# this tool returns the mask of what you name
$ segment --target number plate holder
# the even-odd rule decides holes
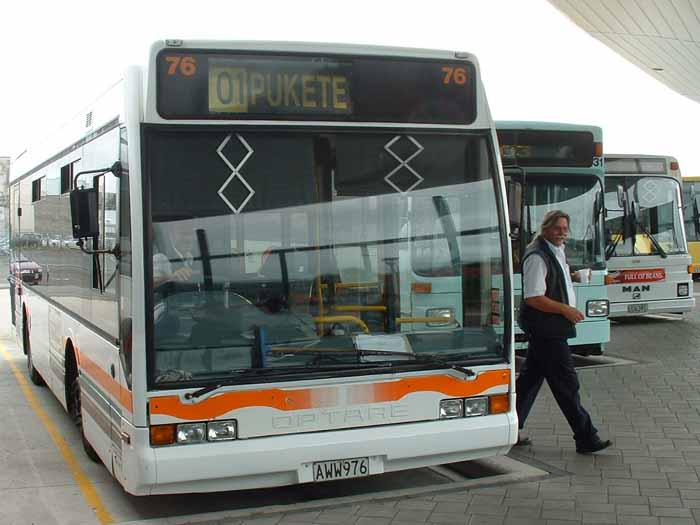
[[[313,481],[317,482],[368,476],[370,473],[370,462],[368,457],[359,457],[317,462],[312,463],[313,475]]]
[[[627,312],[630,313],[636,313],[634,314],[644,313],[648,312],[648,304],[646,303],[639,303],[637,304],[631,304],[627,306]]]

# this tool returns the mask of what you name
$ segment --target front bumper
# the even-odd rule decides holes
[[[509,413],[473,418],[458,419],[280,436],[194,445],[153,448],[148,444],[148,429],[134,428],[132,436],[133,450],[142,450],[142,455],[133,454],[127,459],[124,486],[128,493],[139,495],[223,491],[288,485],[313,481],[312,462],[361,457],[370,457],[370,474],[374,474],[482,458],[506,454],[517,439],[517,420],[515,411]]]
[[[678,313],[684,313],[692,311],[695,307],[695,297],[689,297],[687,298],[679,298],[667,300],[642,301],[630,302],[619,302],[610,304],[610,313],[609,317],[618,317],[635,316],[649,314]],[[636,305],[639,304],[646,304],[648,309],[644,312],[629,312],[629,305]]]

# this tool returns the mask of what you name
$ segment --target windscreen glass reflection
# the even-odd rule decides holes
[[[504,315],[503,268],[495,178],[486,135],[322,134],[172,132],[154,131],[147,135],[152,215],[152,269],[153,330],[150,369],[155,385],[281,371],[307,373],[311,370],[345,370],[373,366],[378,362],[411,362],[419,355],[462,360],[504,358]],[[390,352],[382,355],[359,355],[364,351]]]

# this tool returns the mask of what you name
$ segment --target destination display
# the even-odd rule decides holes
[[[165,50],[157,56],[157,109],[161,117],[168,119],[225,119],[296,120],[405,123],[469,124],[476,119],[476,75],[474,65],[464,60],[445,61],[387,58],[292,55],[246,54],[190,50]]]
[[[588,132],[528,130],[518,130],[514,131],[498,130],[498,137],[501,155],[504,165],[535,166],[588,167],[602,163],[600,157],[602,151],[596,153],[596,146],[592,134]]]

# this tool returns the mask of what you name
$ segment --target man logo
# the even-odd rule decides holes
[[[633,286],[623,286],[622,288],[622,292],[625,293],[629,293],[631,292],[637,294],[640,292],[649,292],[650,290],[650,285],[637,285]]]

